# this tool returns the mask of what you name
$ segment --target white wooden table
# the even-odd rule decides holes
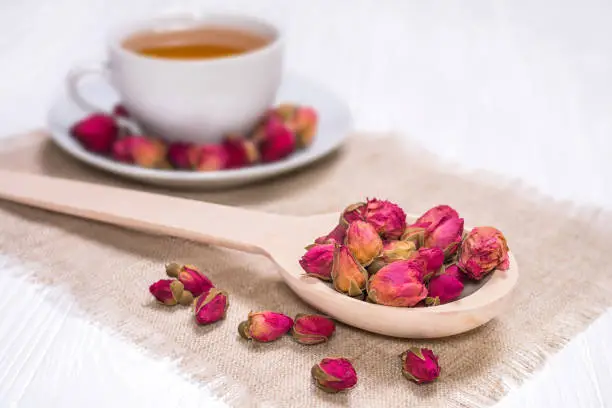
[[[97,60],[103,57],[103,39],[109,25],[128,19],[165,12],[215,9],[238,10],[266,16],[284,25],[289,37],[287,68],[320,80],[350,102],[359,130],[399,131],[438,153],[471,168],[481,168],[519,178],[557,198],[612,208],[612,14],[612,3],[605,0],[473,0],[469,1],[365,0],[241,0],[190,1],[168,0],[0,0],[0,135],[9,135],[44,125],[45,110],[54,94],[62,87],[63,75],[76,60]],[[103,407],[110,406],[187,407],[222,406],[213,400],[204,386],[187,381],[170,361],[154,360],[142,350],[82,317],[71,298],[25,282],[26,267],[0,253],[0,407]],[[501,402],[501,407],[612,407],[612,347],[612,313],[608,312],[548,361],[545,367]]]

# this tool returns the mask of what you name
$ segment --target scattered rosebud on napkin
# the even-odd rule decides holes
[[[353,388],[357,383],[357,374],[351,362],[345,358],[341,358],[329,357],[322,360],[311,368],[311,375],[315,380],[318,387],[323,390],[330,393],[335,393]]]

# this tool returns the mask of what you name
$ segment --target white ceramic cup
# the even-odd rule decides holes
[[[69,94],[76,104],[88,111],[103,111],[80,90],[80,80],[89,75],[102,75],[119,94],[121,102],[148,135],[161,137],[169,141],[181,141],[199,143],[216,142],[227,133],[243,133],[249,131],[274,102],[282,78],[284,49],[283,38],[279,29],[270,23],[257,18],[230,14],[220,14],[200,17],[167,17],[124,25],[111,32],[108,48],[108,61],[93,67],[76,67],[68,74],[67,85]],[[153,30],[158,31],[194,28],[210,25],[233,28],[269,38],[269,42],[262,48],[225,58],[190,60],[153,58],[141,55],[122,46],[122,42],[132,34]]]

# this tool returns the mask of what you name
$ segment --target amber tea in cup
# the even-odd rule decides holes
[[[153,31],[136,33],[126,39],[122,44],[124,48],[143,56],[165,59],[210,59],[223,58],[241,54],[256,50],[265,46],[269,43],[269,39],[251,32],[225,27],[205,26],[179,30],[165,31]]]

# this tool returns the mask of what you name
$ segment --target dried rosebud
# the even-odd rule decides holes
[[[188,143],[177,142],[169,145],[167,153],[167,160],[174,168],[179,169],[192,169],[194,165],[191,160],[190,153],[193,146]]]
[[[411,242],[415,245],[417,249],[422,247],[424,243],[425,238],[426,228],[423,224],[414,224],[407,226],[401,238],[402,241]]]
[[[294,118],[298,109],[297,105],[289,103],[282,103],[272,109],[269,113],[270,116],[276,116],[280,118],[283,122],[287,122]]]
[[[272,118],[265,123],[265,136],[259,143],[259,148],[262,162],[267,163],[280,160],[288,156],[296,150],[296,139],[294,133],[278,119]]]
[[[188,154],[190,163],[192,164],[192,168],[198,171],[218,171],[227,168],[228,158],[227,151],[223,146],[215,144],[207,144],[209,145],[195,146],[191,148]]]
[[[450,274],[443,274],[438,275],[431,278],[428,284],[428,296],[425,301],[427,305],[432,306],[451,302],[459,298],[463,290],[464,286],[461,280],[457,277]]]
[[[379,235],[373,226],[367,222],[358,220],[350,224],[347,230],[345,244],[349,249],[359,263],[364,266],[369,265],[375,257],[379,255],[383,247],[383,243]]]
[[[310,107],[301,106],[293,110],[293,115],[287,118],[285,124],[293,131],[296,136],[298,148],[305,148],[311,145],[317,130],[318,122],[318,116],[316,110]]]
[[[162,279],[150,285],[149,290],[152,295],[156,298],[158,302],[169,306],[176,305],[180,301],[183,296],[184,288],[183,284],[179,281],[170,279]]]
[[[201,272],[193,265],[184,265],[180,267],[177,276],[178,280],[184,285],[185,289],[190,291],[196,297],[206,294],[214,286],[210,279]],[[166,267],[167,272],[170,276],[169,267],[173,273],[174,271],[174,263]]]
[[[422,280],[427,280],[433,276],[442,266],[444,262],[445,257],[444,253],[441,249],[436,247],[430,248],[423,247],[413,254],[412,259],[419,259],[424,262],[425,270]]]
[[[401,354],[402,364],[402,373],[406,378],[419,384],[432,382],[438,378],[440,374],[440,367],[438,363],[438,357],[434,354],[432,350],[425,348],[412,348]]]
[[[309,248],[299,262],[302,268],[303,268],[307,275],[316,277],[323,280],[332,281],[331,274],[335,247],[334,244],[323,244],[319,245],[315,244]]]
[[[345,208],[342,213],[340,217],[340,224],[346,226],[353,222],[358,220],[365,221],[365,217],[366,203],[358,202],[359,203],[352,204]]]
[[[87,117],[73,125],[70,130],[71,135],[87,150],[95,153],[104,154],[110,153],[114,143],[117,139],[119,135],[119,127],[112,116],[98,113]]]
[[[246,339],[251,339],[260,342],[270,342],[275,340],[286,334],[293,327],[293,320],[289,317],[280,313],[269,311],[264,311],[260,312],[250,312],[247,320],[239,324],[238,331],[241,336]]]
[[[113,115],[122,117],[127,118],[131,117],[130,116],[130,115],[127,109],[123,106],[124,105],[118,104],[113,108]]]
[[[340,244],[344,243],[346,235],[347,228],[342,224],[338,224],[328,235],[317,238],[315,241],[316,244],[336,244],[334,243]]]
[[[379,270],[386,265],[396,261],[411,259],[412,254],[416,252],[416,245],[412,242],[394,240],[383,242],[383,249],[380,255],[376,258],[373,261],[367,268],[370,274],[376,273]]]
[[[292,332],[293,337],[298,343],[310,345],[326,342],[333,334],[335,330],[335,324],[333,320],[325,316],[314,314],[299,314],[295,317]]]
[[[229,306],[228,293],[213,287],[208,293],[202,295],[197,298],[194,306],[195,316],[197,323],[203,325],[210,324],[225,318],[226,312]]]
[[[259,161],[259,153],[254,142],[239,136],[229,136],[224,140],[222,145],[226,151],[227,155],[227,161],[226,168],[231,169],[246,167],[251,165]]]
[[[365,220],[373,225],[382,238],[389,240],[400,238],[404,232],[406,227],[406,215],[402,209],[397,205],[389,201],[374,199],[368,199],[365,210]]]
[[[345,358],[328,357],[323,359],[317,364],[312,367],[311,372],[312,376],[315,380],[318,387],[327,392],[331,393],[335,393],[352,388],[357,384],[357,374],[353,366],[349,360]]]
[[[454,277],[462,281],[465,276],[460,270],[456,264],[453,264],[448,266],[443,270],[442,274],[449,275]]]
[[[496,268],[506,271],[509,267],[508,246],[505,237],[500,231],[493,227],[476,227],[469,232],[462,245],[457,265],[470,279],[480,280],[490,272]]]
[[[336,290],[353,297],[357,297],[362,295],[367,283],[368,275],[367,271],[358,262],[352,254],[348,247],[340,245],[336,245],[334,253],[334,257],[332,267],[332,274],[333,285]]]
[[[447,259],[456,253],[461,242],[463,233],[464,220],[460,218],[456,210],[446,205],[439,205],[429,210],[420,217],[413,225],[426,228],[424,242],[424,247],[437,247],[443,250]]]
[[[416,262],[412,260],[405,260],[403,261],[397,261],[385,266],[369,279],[367,286],[368,299],[375,303],[389,306],[406,307],[413,307],[427,296],[427,289],[421,280],[424,268],[422,263]]]
[[[119,161],[136,165],[148,168],[165,168],[168,164],[166,160],[166,147],[164,143],[159,140],[149,138],[142,136],[135,135],[126,137],[118,140],[113,144],[113,158]]]

